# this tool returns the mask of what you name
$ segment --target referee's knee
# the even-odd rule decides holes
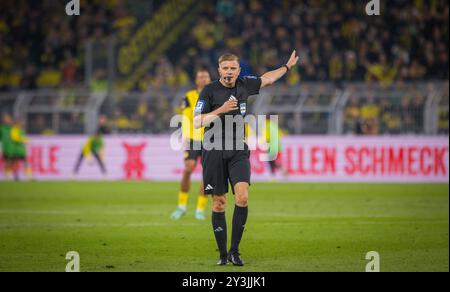
[[[186,175],[191,175],[195,169],[196,165],[195,161],[194,161],[189,160],[185,162],[185,166],[184,173]]]
[[[248,195],[246,194],[242,194],[244,195],[236,195],[235,198],[235,204],[240,207],[247,207],[248,205]]]
[[[240,207],[247,207],[248,205],[248,195],[249,187],[247,183],[239,183],[235,185],[235,204]]]
[[[218,212],[220,213],[225,212],[226,208],[226,196],[213,196],[213,210],[214,212]]]

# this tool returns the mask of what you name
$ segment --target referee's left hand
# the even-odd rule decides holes
[[[237,106],[237,100],[235,99],[229,99],[218,109],[219,113],[224,114],[225,114],[232,111],[239,109]]]
[[[294,50],[291,55],[287,63],[286,64],[289,68],[290,69],[297,64],[298,60],[299,60],[299,56],[296,56],[296,50]]]

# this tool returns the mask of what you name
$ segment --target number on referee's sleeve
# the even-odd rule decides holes
[[[195,108],[195,114],[201,114],[205,103],[203,100],[199,100],[197,103],[197,104]]]

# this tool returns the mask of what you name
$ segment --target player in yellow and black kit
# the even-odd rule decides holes
[[[204,69],[199,69],[196,73],[195,83],[197,88],[186,93],[182,103],[182,112],[183,116],[182,129],[183,138],[185,145],[184,157],[185,161],[185,166],[182,177],[178,200],[178,206],[171,216],[172,220],[178,220],[186,213],[188,196],[190,188],[190,181],[191,175],[195,168],[199,157],[201,157],[202,149],[201,145],[203,137],[203,129],[194,129],[193,123],[194,109],[200,93],[207,84],[209,84],[211,80],[208,71]],[[203,182],[201,182],[196,212],[195,215],[196,219],[203,220],[205,219],[204,211],[208,198],[204,195],[203,188]]]

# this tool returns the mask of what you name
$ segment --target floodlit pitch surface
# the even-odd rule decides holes
[[[170,221],[169,216],[176,206],[178,183],[134,182],[96,182],[92,183],[66,182],[61,183],[35,182],[22,183],[2,182],[0,186],[0,271],[65,271],[67,261],[65,257],[67,252],[76,251],[80,254],[80,271],[365,271],[367,261],[365,257],[367,252],[376,251],[380,254],[380,271],[449,271],[449,201],[448,184],[316,184],[256,183],[251,187],[249,217],[241,246],[241,253],[246,265],[242,267],[226,266],[217,268],[218,255],[210,221],[210,203],[207,207],[207,220],[201,222],[194,219],[197,184],[192,185],[188,214],[179,221]],[[228,237],[230,241],[233,198],[229,196],[227,213]]]

